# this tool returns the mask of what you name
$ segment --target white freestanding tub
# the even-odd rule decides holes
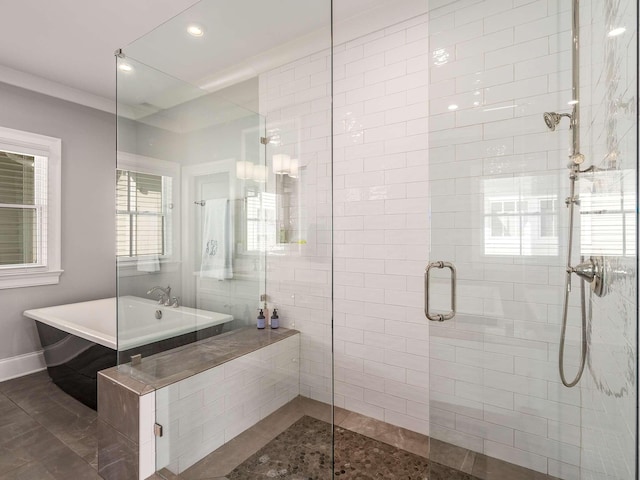
[[[169,307],[158,305],[156,301],[132,296],[124,296],[70,304],[24,311],[24,316],[35,320],[43,349],[48,371],[53,381],[68,393],[92,408],[96,409],[96,380],[98,371],[116,365],[119,352],[121,361],[128,361],[130,356],[139,353],[146,356],[183,345],[205,337],[221,333],[224,324],[233,320],[231,315],[186,307]]]

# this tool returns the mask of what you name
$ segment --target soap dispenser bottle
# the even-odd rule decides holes
[[[273,310],[273,314],[271,316],[271,328],[278,328],[280,325],[280,317],[278,317],[278,311],[275,307]]]
[[[260,329],[264,329],[265,327],[266,320],[265,318],[263,308],[259,309],[259,313],[257,319],[257,328]]]

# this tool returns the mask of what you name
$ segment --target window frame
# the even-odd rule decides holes
[[[154,175],[171,178],[171,203],[174,207],[170,209],[171,215],[166,214],[165,218],[168,222],[166,234],[169,236],[167,253],[158,257],[161,265],[180,261],[180,237],[179,233],[180,215],[180,197],[181,169],[178,163],[121,151],[117,151],[117,163],[114,174],[119,170]],[[125,276],[147,274],[137,270],[139,256],[116,256],[116,260],[119,276]],[[114,190],[114,203],[116,199]]]
[[[5,289],[58,284],[63,270],[61,266],[61,185],[62,139],[4,127],[0,127],[0,149],[33,156],[46,157],[47,169],[47,195],[46,246],[45,263],[38,265],[28,265],[4,266],[0,267],[0,289]]]

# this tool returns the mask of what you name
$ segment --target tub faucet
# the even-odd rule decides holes
[[[153,286],[147,293],[147,295],[152,295],[158,291],[161,292],[158,296],[158,304],[167,306],[171,306],[171,289],[170,285],[165,288],[158,286]]]

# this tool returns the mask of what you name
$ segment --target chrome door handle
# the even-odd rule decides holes
[[[425,299],[424,312],[426,317],[431,321],[438,321],[440,322],[454,318],[456,314],[456,289],[457,287],[456,272],[455,266],[449,262],[438,261],[429,263],[425,269],[424,278],[424,295]],[[443,314],[430,314],[430,270],[433,268],[448,268],[451,272],[451,308],[450,312]]]

